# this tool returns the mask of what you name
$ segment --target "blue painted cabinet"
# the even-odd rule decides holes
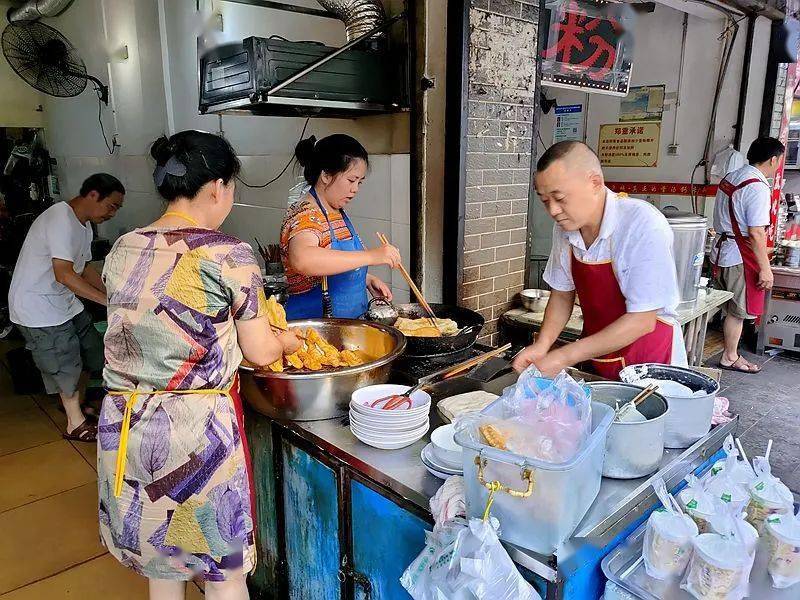
[[[391,500],[357,481],[351,481],[351,524],[353,569],[357,575],[356,580],[355,597],[364,600],[408,600],[410,596],[401,585],[399,580],[404,570],[423,549],[425,542],[425,531],[431,527],[423,520],[400,507]],[[361,576],[368,582],[369,594],[364,583],[358,583]]]
[[[289,597],[294,600],[339,600],[341,596],[341,587],[338,577],[340,556],[339,533],[338,490],[336,472],[331,468],[302,450],[284,440],[282,448],[283,462],[283,493],[284,497],[286,560],[288,575]]]

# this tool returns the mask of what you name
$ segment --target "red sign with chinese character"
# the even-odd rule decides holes
[[[627,94],[632,63],[631,37],[627,32],[632,23],[632,10],[625,5],[600,4],[575,0],[563,0],[549,9],[550,16],[545,48],[542,54],[542,80],[545,85],[576,88],[586,91],[594,91],[623,95]]]

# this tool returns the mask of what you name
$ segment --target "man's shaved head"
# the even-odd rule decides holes
[[[602,174],[601,165],[599,159],[593,150],[583,142],[569,140],[559,142],[550,147],[539,159],[537,163],[537,172],[543,172],[551,165],[557,161],[562,161],[567,170],[571,171],[575,169],[579,170],[584,173],[597,173]]]
[[[561,228],[567,231],[577,230],[589,226],[599,226],[602,216],[606,190],[600,162],[596,154],[585,143],[574,141],[562,141],[550,147],[538,160],[535,178],[536,191],[551,216]]]

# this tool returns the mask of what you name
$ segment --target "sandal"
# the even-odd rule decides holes
[[[751,374],[759,373],[761,370],[760,366],[749,362],[740,355],[731,364],[725,365],[720,358],[719,365],[721,369],[725,370]]]
[[[66,440],[84,442],[96,442],[97,430],[96,426],[92,424],[87,420],[85,420],[71,432],[64,433],[62,437]]]

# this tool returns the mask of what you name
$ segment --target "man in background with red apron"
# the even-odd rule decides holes
[[[679,294],[672,250],[673,234],[664,216],[652,205],[641,200],[618,196],[606,187],[599,159],[589,147],[580,142],[567,141],[554,144],[538,161],[535,182],[537,194],[555,222],[552,249],[543,277],[552,290],[536,343],[521,352],[514,361],[515,369],[522,370],[533,363],[545,376],[552,376],[567,367],[588,361],[592,370],[606,379],[618,379],[620,370],[631,364],[645,363],[686,364],[686,353],[680,328],[675,320]],[[572,315],[576,294],[580,301],[584,324],[582,338],[576,342],[551,349]]]
[[[712,250],[713,276],[717,287],[734,293],[734,297],[725,305],[724,338],[724,351],[719,364],[724,369],[750,373],[760,372],[760,367],[744,359],[738,351],[744,320],[755,319],[763,313],[766,291],[772,287],[773,279],[766,242],[766,229],[770,223],[771,186],[767,179],[774,177],[781,157],[785,150],[783,144],[775,138],[764,137],[754,141],[747,154],[749,164],[726,175],[719,185],[715,203],[713,226],[717,233]]]

